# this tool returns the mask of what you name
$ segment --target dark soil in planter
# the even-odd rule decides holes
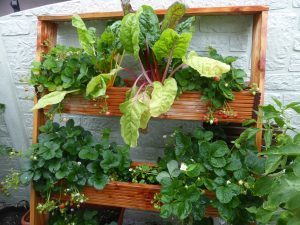
[[[97,206],[97,207],[90,205],[83,205],[78,209],[75,209],[75,211],[71,211],[71,209],[67,209],[68,214],[72,215],[72,214],[77,212],[79,210],[79,211],[83,210],[83,211],[87,210],[92,211],[96,211],[98,212],[97,216],[98,222],[99,225],[109,224],[113,222],[115,222],[119,225],[123,225],[124,208],[114,207],[105,207]],[[49,223],[53,223],[55,220],[56,222],[59,217],[61,220],[61,215],[59,210],[55,211],[54,215],[50,216],[49,221]],[[2,225],[1,222],[0,225]]]
[[[120,214],[123,214],[122,208],[101,208],[99,209],[95,209],[98,211],[99,225],[102,225],[108,223],[108,224],[115,221],[115,222],[119,222],[119,217],[122,216],[122,219],[121,219],[123,222],[123,215]],[[123,224],[121,223],[117,224],[119,225]]]
[[[28,206],[28,202],[21,202],[16,205],[18,206],[7,206],[0,210],[0,224],[3,225],[21,225],[21,220],[22,216],[26,213],[29,207]]]

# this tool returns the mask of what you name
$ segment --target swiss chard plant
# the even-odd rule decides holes
[[[183,133],[180,129],[175,132],[165,151],[165,155],[159,162],[159,167],[162,171],[158,174],[157,179],[162,186],[160,194],[155,197],[154,201],[155,207],[159,209],[162,217],[166,218],[174,216],[180,219],[182,223],[191,225],[199,223],[205,216],[205,209],[210,205],[217,209],[221,217],[231,224],[248,224],[255,221],[255,214],[248,212],[246,208],[252,206],[260,206],[262,201],[259,197],[254,196],[253,191],[255,180],[254,174],[258,175],[263,173],[264,165],[264,159],[258,157],[255,145],[255,135],[259,130],[248,129],[242,133],[240,137],[234,141],[233,146],[228,146],[223,140],[212,141],[214,133],[198,128],[191,134]]]
[[[256,214],[258,224],[294,225],[298,225],[300,220],[300,149],[300,134],[292,124],[292,119],[296,120],[299,118],[300,110],[300,102],[294,102],[284,105],[279,100],[274,99],[276,105],[268,105],[260,107],[260,112],[261,122],[263,123],[264,141],[264,151],[260,154],[266,158],[266,162],[263,176],[260,177],[255,184],[254,193],[265,201],[261,207],[252,207],[248,208],[249,211]]]
[[[195,18],[191,17],[180,23],[186,9],[184,4],[178,3],[174,3],[169,9],[161,23],[154,11],[151,7],[145,5],[138,9],[137,12],[128,14],[122,19],[120,31],[120,40],[126,53],[131,54],[139,63],[142,72],[136,79],[132,87],[127,94],[125,102],[120,105],[120,111],[124,114],[121,118],[121,133],[125,143],[132,147],[136,147],[139,134],[139,128],[146,128],[150,117],[157,117],[169,110],[173,103],[176,97],[178,89],[177,83],[174,77],[175,73],[185,67],[190,67],[194,69],[199,77],[219,77],[230,70],[230,65],[210,58],[198,56],[196,52],[188,52],[189,47],[193,32]]]
[[[72,19],[72,24],[77,30],[79,41],[82,49],[63,46],[56,46],[47,54],[43,56],[43,62],[34,62],[31,72],[31,83],[36,86],[40,92],[48,91],[52,93],[44,95],[35,106],[34,109],[42,108],[46,106],[60,103],[68,93],[85,92],[85,96],[92,98],[96,98],[101,96],[105,96],[106,89],[114,84],[116,80],[117,72],[121,69],[120,65],[124,55],[122,46],[119,39],[121,21],[117,21],[107,27],[99,37],[96,35],[96,31],[94,27],[87,28],[85,24],[79,16],[75,15]]]
[[[66,205],[79,205],[87,199],[80,192],[85,185],[92,186],[97,189],[103,189],[110,180],[119,180],[126,179],[131,162],[129,158],[129,148],[126,146],[120,146],[115,143],[109,143],[109,130],[104,130],[101,141],[97,141],[90,133],[79,126],[75,126],[73,120],[69,120],[66,124],[66,126],[62,126],[49,120],[44,126],[40,127],[39,143],[31,146],[27,154],[30,159],[29,165],[24,168],[21,174],[20,179],[21,183],[27,184],[32,180],[36,190],[47,200],[44,204],[39,204],[37,209],[41,212],[52,212],[58,205],[63,207]],[[67,203],[60,199],[56,200],[51,199],[54,194],[61,196],[69,196]]]

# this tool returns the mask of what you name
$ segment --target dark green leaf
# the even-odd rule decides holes
[[[163,31],[167,29],[168,28],[175,29],[176,26],[179,21],[185,13],[186,9],[185,5],[181,3],[177,2],[174,3],[174,4],[169,7],[167,13],[164,18],[162,22],[161,29]]]
[[[204,167],[200,164],[198,163],[194,163],[196,164],[192,164],[188,165],[186,172],[186,174],[190,177],[197,177],[201,174],[200,173],[205,171]]]

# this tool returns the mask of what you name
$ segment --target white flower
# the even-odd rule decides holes
[[[243,183],[243,180],[239,180],[238,183],[239,185],[243,185],[244,181]]]
[[[130,173],[132,171],[134,170],[131,168],[129,168]]]
[[[187,170],[187,165],[185,163],[181,163],[180,170],[185,171]]]
[[[33,160],[37,160],[37,157],[35,156],[34,155]]]
[[[83,199],[82,200],[81,198],[80,203],[83,203]]]
[[[231,182],[230,180],[229,180],[228,179],[226,183],[227,185],[232,183]]]
[[[77,162],[77,163],[80,167],[81,163],[81,162]]]
[[[163,135],[163,138],[166,139],[167,137],[167,135]]]
[[[185,185],[185,188],[188,189],[188,185]]]

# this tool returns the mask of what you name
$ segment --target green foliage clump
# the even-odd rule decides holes
[[[176,130],[171,141],[165,151],[165,156],[159,161],[159,168],[163,170],[158,174],[157,179],[162,186],[160,194],[156,196],[155,202],[155,206],[160,209],[161,216],[164,218],[175,216],[184,222],[184,224],[194,224],[204,218],[205,214],[205,210],[209,205],[218,209],[221,217],[232,224],[246,224],[254,221],[254,215],[248,212],[245,208],[251,205],[261,205],[261,199],[253,196],[253,189],[256,178],[252,174],[262,174],[264,166],[264,159],[260,159],[255,152],[257,151],[255,147],[255,134],[259,131],[251,132],[247,129],[236,142],[241,144],[236,144],[231,148],[222,140],[212,141],[213,137],[212,132],[198,128],[191,134],[184,133],[180,130]],[[211,193],[216,193],[216,198]]]
[[[40,211],[48,211],[58,204],[50,200],[52,194],[71,195],[71,202],[78,204],[82,203],[86,200],[85,197],[79,194],[83,187],[88,185],[102,190],[110,180],[127,180],[130,165],[129,150],[128,146],[122,146],[109,142],[109,130],[104,130],[101,140],[97,141],[90,132],[86,131],[81,126],[75,126],[73,120],[68,120],[65,127],[60,125],[49,120],[45,125],[40,127],[39,143],[32,145],[26,155],[31,159],[29,163],[21,173],[20,180],[23,184],[27,184],[31,181],[33,181],[35,188],[41,195],[47,199],[48,208],[40,205]]]

